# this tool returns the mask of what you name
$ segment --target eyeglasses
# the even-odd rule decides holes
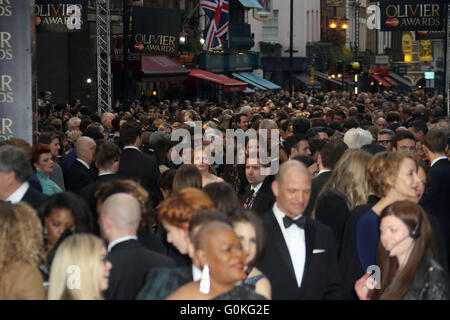
[[[389,143],[393,141],[391,140],[378,140],[377,143],[380,144],[384,144],[384,145]]]

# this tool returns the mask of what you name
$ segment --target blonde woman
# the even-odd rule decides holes
[[[48,300],[103,300],[102,292],[108,288],[109,280],[109,275],[112,265],[107,259],[105,246],[102,240],[94,235],[81,233],[70,236],[64,240],[57,250],[56,254],[51,267],[48,296]]]
[[[329,179],[318,196],[313,214],[317,220],[331,227],[334,231],[339,251],[346,222],[353,208],[367,202],[369,190],[368,181],[368,170],[367,165],[372,155],[366,151],[358,149],[350,149],[345,151],[336,164]]]
[[[39,258],[43,248],[42,225],[36,213],[30,206],[23,202],[14,205],[0,200],[0,300],[41,300],[45,299],[45,290],[43,284],[43,278],[38,268]]]

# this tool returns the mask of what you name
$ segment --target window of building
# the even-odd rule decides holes
[[[262,40],[265,42],[278,42],[278,10],[273,10],[273,13],[271,19],[264,21],[263,20],[262,33]]]

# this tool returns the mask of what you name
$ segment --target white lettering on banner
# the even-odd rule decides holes
[[[70,16],[67,22],[67,26],[69,30],[74,30],[74,29],[78,30],[81,29],[81,13],[80,8],[76,5],[69,5],[67,9],[67,13],[71,15]]]

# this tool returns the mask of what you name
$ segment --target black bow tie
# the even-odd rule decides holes
[[[291,218],[287,216],[284,216],[283,221],[284,226],[286,229],[290,227],[292,224],[296,224],[299,228],[304,229],[306,220],[307,219],[303,216],[296,220],[294,220]]]

